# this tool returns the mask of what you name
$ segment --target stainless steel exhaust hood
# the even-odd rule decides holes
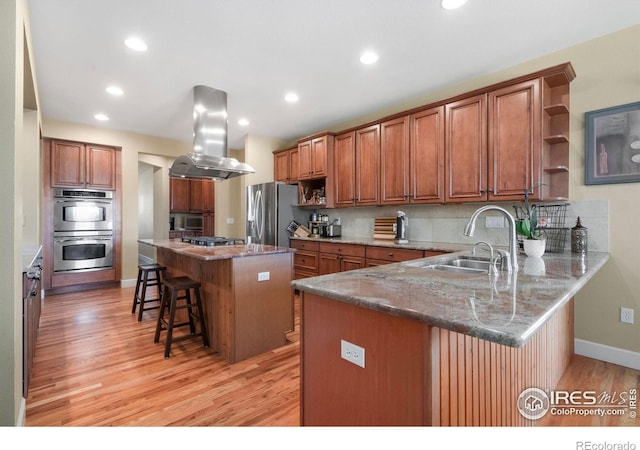
[[[227,157],[227,96],[226,92],[200,85],[193,88],[194,101],[193,111],[194,127],[194,140],[192,152],[178,157],[174,162],[169,171],[170,177],[201,178],[222,180],[256,172],[252,167],[233,158]]]

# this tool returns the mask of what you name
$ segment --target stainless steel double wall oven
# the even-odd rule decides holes
[[[113,191],[57,188],[53,190],[54,196],[54,235],[53,272],[62,272],[88,270],[113,267]]]

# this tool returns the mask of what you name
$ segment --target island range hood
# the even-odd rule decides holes
[[[227,157],[227,96],[226,92],[205,86],[199,85],[193,88],[194,104],[193,108],[194,132],[193,150],[185,155],[179,156],[174,162],[169,170],[170,177],[194,178],[202,178],[222,180],[256,172],[252,167],[233,158]]]

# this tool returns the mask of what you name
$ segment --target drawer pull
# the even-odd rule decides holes
[[[393,253],[392,252],[388,254],[390,255],[388,256],[393,257]]]

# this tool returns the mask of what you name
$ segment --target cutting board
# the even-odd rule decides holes
[[[396,217],[376,217],[374,224],[374,239],[387,240],[394,240],[396,235]]]

